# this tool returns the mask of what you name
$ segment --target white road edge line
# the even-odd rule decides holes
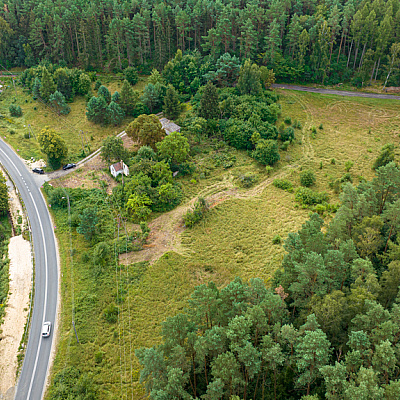
[[[43,240],[45,260],[45,295],[44,304],[42,326],[45,321],[45,315],[47,303],[47,291],[48,271],[47,258],[46,243],[42,224],[39,213],[31,192],[29,192],[30,195],[37,214],[40,226],[42,236]],[[32,375],[30,384],[27,396],[27,400],[29,400],[32,388],[36,370],[37,366],[40,349],[42,341],[42,337],[39,342],[39,344],[36,355],[35,362]]]
[[[14,167],[20,176],[21,178],[22,176],[19,170],[14,163],[6,153],[1,149],[0,150],[7,158]]]

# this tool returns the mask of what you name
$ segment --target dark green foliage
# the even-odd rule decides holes
[[[258,179],[256,175],[252,173],[245,173],[247,174],[239,175],[238,178],[239,185],[245,188],[249,188],[253,186],[257,183]]]
[[[107,114],[106,119],[107,117],[107,122],[115,126],[120,125],[122,122],[124,118],[125,114],[123,110],[119,105],[119,104],[113,101],[111,101],[107,108]]]
[[[208,211],[208,205],[205,199],[201,197],[199,197],[192,208],[188,210],[184,216],[183,217],[184,223],[186,227],[191,228],[204,218],[205,213]]]
[[[305,170],[300,173],[300,182],[301,186],[308,187],[312,186],[315,184],[316,180],[315,174],[313,171],[309,170]]]
[[[138,80],[138,76],[136,68],[132,67],[127,67],[124,71],[124,75],[126,80],[128,81],[130,85],[134,85],[136,84]]]
[[[373,165],[373,169],[377,170],[379,168],[386,165],[394,160],[395,155],[394,154],[394,145],[392,144],[387,144],[381,148],[381,151],[379,155],[375,161]]]
[[[34,99],[36,99],[41,96],[40,95],[41,82],[39,78],[37,77],[36,77],[32,87],[32,94]]]
[[[50,96],[49,100],[50,104],[54,107],[58,114],[66,115],[70,113],[70,108],[66,103],[64,95],[61,92],[57,91]]]
[[[119,309],[114,303],[110,304],[104,309],[103,314],[104,319],[109,323],[116,323],[118,320]]]
[[[291,182],[287,180],[283,179],[276,179],[273,181],[273,185],[276,187],[289,192],[293,192],[293,186]]]
[[[301,187],[296,190],[295,196],[295,200],[299,202],[304,205],[314,205],[323,203],[328,201],[329,199],[329,195],[323,192],[321,193],[312,190],[307,187]]]
[[[111,97],[111,101],[116,102],[114,103],[119,103],[121,99],[121,96],[119,92],[117,91],[115,91]]]
[[[138,151],[136,157],[139,161],[142,160],[150,160],[155,161],[157,158],[155,151],[149,146],[141,146]]]
[[[280,158],[277,141],[261,139],[257,142],[255,150],[251,153],[252,157],[262,164],[267,165],[273,165],[280,160]]]
[[[52,94],[56,91],[56,86],[51,75],[45,66],[42,70],[41,80],[40,93],[40,97],[46,102],[48,102],[51,95]]]
[[[108,89],[103,84],[98,90],[98,97],[102,96],[107,104],[110,103],[111,99],[111,95]]]
[[[165,97],[164,98],[163,115],[168,119],[175,119],[179,116],[181,109],[179,102],[179,98],[178,94],[172,85],[169,85],[167,88]]]
[[[89,101],[86,108],[87,109],[86,114],[87,119],[92,122],[100,124],[107,124],[107,105],[106,101],[103,96],[95,97],[94,95]]]
[[[210,119],[219,119],[219,107],[218,102],[219,102],[217,90],[210,80],[206,86],[202,87],[200,104],[197,111],[198,116],[207,120]]]
[[[295,134],[294,129],[293,127],[288,127],[283,130],[280,135],[280,139],[284,142],[288,141],[292,142],[295,138]]]
[[[11,116],[16,117],[21,117],[23,113],[21,107],[19,105],[17,106],[13,104],[12,103],[9,107],[9,111]]]
[[[291,125],[292,124],[292,120],[291,117],[285,117],[284,119],[284,123],[288,125]]]
[[[54,382],[50,390],[49,399],[54,400],[68,400],[72,398],[82,400],[94,400],[99,397],[94,386],[93,380],[94,379],[87,374],[82,372],[74,366],[67,366],[55,375]]]
[[[81,222],[77,228],[77,232],[83,235],[85,239],[90,242],[94,240],[97,230],[97,224],[99,220],[96,208],[92,207],[86,207],[83,211],[80,217]]]
[[[61,162],[66,159],[68,153],[68,149],[63,139],[53,130],[47,127],[46,127],[38,134],[37,139],[39,144],[42,152],[47,155],[48,161],[54,170],[61,166]]]
[[[8,194],[8,188],[6,184],[6,181],[3,175],[4,174],[0,174],[0,215],[3,215],[7,213],[9,209]],[[0,232],[0,240],[3,240],[3,232]]]
[[[261,83],[261,73],[259,68],[256,64],[251,62],[250,60],[245,60],[244,64],[240,70],[238,83],[237,87],[241,94],[246,94],[257,95],[261,92],[262,88]]]
[[[130,85],[127,80],[124,80],[123,85],[121,90],[119,103],[123,110],[124,110],[126,115],[136,116],[135,115],[135,109],[137,105],[139,97],[139,93],[134,91],[132,87]],[[145,112],[141,112],[139,115],[144,113]]]
[[[281,244],[282,239],[281,239],[280,235],[275,235],[272,240],[272,243],[275,244]]]
[[[98,89],[102,86],[102,82],[100,80],[96,80],[94,86],[94,90],[98,91]]]
[[[128,153],[124,146],[122,139],[118,137],[110,136],[103,141],[103,143],[101,151],[101,155],[104,161],[105,161],[109,164],[114,162],[123,161],[127,162],[128,157]]]

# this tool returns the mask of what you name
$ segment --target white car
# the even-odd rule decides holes
[[[51,328],[51,322],[47,321],[48,322],[44,322],[42,328],[42,337],[48,337],[50,336]]]

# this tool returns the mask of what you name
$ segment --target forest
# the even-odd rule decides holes
[[[161,70],[180,48],[184,53],[193,52],[213,63],[226,52],[273,68],[279,81],[313,82],[334,84],[349,81],[358,86],[380,79],[388,85],[397,86],[400,79],[399,68],[400,4],[398,0],[297,1],[261,0],[243,1],[239,0],[141,1],[82,0],[71,2],[29,0],[8,0],[0,11],[0,65],[4,68],[33,66],[44,60],[63,66],[78,67],[91,71],[102,71],[119,72],[130,66],[136,67],[140,73],[147,74],[154,68]]]

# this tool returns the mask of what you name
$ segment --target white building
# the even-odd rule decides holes
[[[112,175],[116,178],[118,175],[123,173],[126,176],[130,175],[129,174],[129,169],[127,165],[122,161],[120,161],[110,166],[110,171]]]

